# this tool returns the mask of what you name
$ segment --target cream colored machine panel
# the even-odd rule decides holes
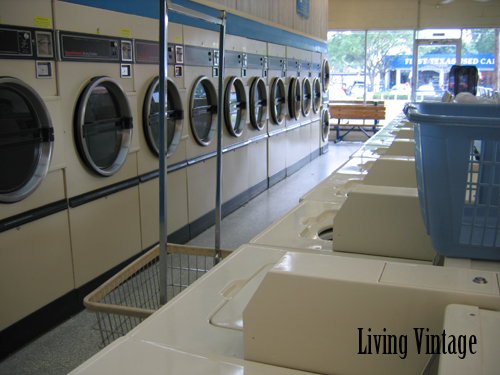
[[[159,178],[154,179],[140,184],[139,188],[141,211],[140,209],[141,221],[142,243],[142,250],[158,242],[160,237],[159,228]],[[167,233],[170,234],[188,224],[187,199],[187,170],[183,168],[167,175]]]
[[[435,255],[430,238],[427,234],[423,224],[417,190],[412,188],[387,187],[364,185],[359,185],[349,193],[349,197],[335,216],[333,224],[333,246],[334,250],[400,258],[419,259],[428,261],[433,259]]]
[[[413,157],[415,156],[414,152],[415,144],[414,140],[402,139],[395,139],[391,144],[388,149],[381,152],[383,155],[387,155],[406,156]]]
[[[187,168],[188,194],[188,215],[190,223],[199,218],[203,215],[215,208],[216,166],[216,158],[212,158],[205,161],[192,165]],[[211,173],[206,173],[207,170]]]
[[[268,248],[251,245],[244,245],[207,274],[192,284],[188,289],[158,311],[128,335],[135,339],[168,346],[201,352],[207,355],[220,355],[225,357],[243,359],[243,331],[236,329],[229,329],[214,325],[210,323],[211,319],[227,301],[234,297],[263,269],[278,262],[287,252],[273,248]]]
[[[270,43],[268,43],[267,46],[268,54],[269,56],[282,57],[286,57],[286,46]]]
[[[341,203],[345,201],[349,192],[353,190],[357,186],[364,183],[363,182],[365,175],[358,176],[360,175],[338,174],[334,173],[311,190],[306,194],[300,198],[300,201],[307,200],[311,200],[325,202]]]
[[[367,175],[364,180],[364,184],[369,185],[388,186],[403,187],[416,188],[417,186],[415,164],[415,159],[412,157],[390,157],[382,156],[374,162]]]
[[[300,201],[307,200],[311,200],[324,202],[343,203],[347,197],[349,192],[359,185],[364,183],[363,182],[376,159],[370,158],[363,158],[359,157],[350,159],[346,162],[327,178],[320,183],[306,194],[300,198]]]
[[[219,36],[218,32],[216,32],[205,30],[204,29],[201,33],[199,28],[183,25],[183,33],[184,43],[190,45],[194,46],[198,46],[210,48],[218,48],[219,42]]]
[[[59,169],[60,170],[49,171],[45,177],[42,183],[33,194],[30,195],[26,198],[14,204],[1,204],[0,220],[36,208],[61,200],[65,199],[64,180],[63,170]]]
[[[302,143],[301,134],[301,128],[297,128],[286,132],[286,166],[288,167],[294,164],[300,160],[304,156],[301,149],[301,141]]]
[[[3,0],[0,4],[0,19],[2,24],[23,26],[28,27],[33,27],[52,28],[53,24],[52,15],[52,0]],[[21,11],[24,9],[29,9],[29,11]]]
[[[414,140],[406,139],[394,139],[393,143],[366,144],[360,148],[357,152],[352,155],[352,157],[366,157],[377,158],[382,155],[391,156],[399,156],[414,157],[415,155],[414,151],[415,145]]]
[[[288,253],[270,270],[244,311],[243,322],[245,359],[280,366],[325,374],[397,374],[420,375],[430,357],[425,347],[427,334],[441,335],[446,306],[455,303],[470,304],[494,311],[500,310],[500,295],[473,291],[461,286],[473,282],[474,272],[462,273],[455,269],[420,265],[388,264],[382,261],[355,259],[304,253]],[[413,267],[422,280],[431,279],[424,287],[419,283],[408,285],[405,274],[389,283],[378,281],[385,276],[387,267],[408,269]],[[394,335],[395,339],[388,355],[383,353],[384,348],[376,349],[375,334],[379,340],[390,340],[389,335]],[[447,284],[442,286],[433,276],[440,273],[440,279],[448,278],[459,281],[459,286]],[[422,333],[421,355],[415,337]]]
[[[259,141],[251,143],[248,147],[250,156],[252,154],[252,158],[249,162],[249,172],[248,176],[249,180],[249,186],[250,188],[254,186],[260,182],[266,179],[268,175],[268,167],[267,163],[268,157],[268,149],[267,138]]]
[[[398,131],[396,135],[396,139],[415,139],[414,130],[412,129],[402,129]]]
[[[130,38],[130,33],[132,29],[132,15],[100,9],[96,12],[96,8],[69,3],[62,1],[54,1],[54,28],[61,30],[69,30],[75,32],[125,37]]]
[[[138,197],[139,193],[138,186],[136,186],[100,199],[70,209],[72,245],[75,270],[75,283],[77,288],[107,271],[113,267],[137,254],[141,251],[140,218]]]
[[[321,126],[319,118],[318,120],[312,122],[309,128],[310,128],[310,134],[311,132],[310,139],[311,139],[310,144],[310,150],[309,148],[310,153],[311,153],[317,150],[321,147],[321,140],[319,146],[317,141],[319,137],[320,141],[321,139]]]
[[[286,151],[286,133],[280,133],[282,134],[275,135],[268,138],[268,175],[272,176],[276,173],[286,168],[286,157],[285,159]]]
[[[333,225],[335,221],[335,217],[342,208],[342,202],[336,203],[305,200],[287,214],[280,219],[250,241],[250,243],[265,246],[275,246],[280,248],[293,249],[337,256],[342,256],[363,258],[370,259],[379,259],[387,261],[402,263],[423,264],[430,264],[429,261],[416,260],[403,256],[399,256],[389,257],[389,255],[379,255],[375,252],[365,251],[362,248],[358,251],[346,252],[339,252],[333,248],[332,239]],[[402,252],[404,253],[404,245],[402,245]]]
[[[0,331],[26,316],[74,289],[72,258],[69,234],[68,212],[66,210],[4,232],[0,236],[0,253],[2,261],[0,263],[0,299],[2,303],[2,310],[0,322]]]
[[[189,351],[132,340],[128,338],[121,338],[70,373],[72,375],[82,375],[111,374],[118,373],[122,375],[134,375],[142,373],[150,375],[182,375],[186,374],[225,375],[298,375],[307,373],[294,370],[265,365],[253,362]]]
[[[328,238],[328,233],[331,234],[333,223],[333,218],[341,207],[341,203],[320,202],[316,201],[304,201],[287,214],[280,219],[250,241],[252,243],[263,245],[313,250],[321,252],[332,253],[332,242]],[[322,237],[324,232],[326,237]]]
[[[497,350],[500,346],[500,312],[481,309],[476,306],[453,304],[446,307],[444,321],[443,330],[456,336],[463,335],[468,342],[460,348],[459,355],[449,353],[446,355],[441,354],[439,360],[439,375],[493,374],[497,373],[500,366],[500,358]],[[477,352],[472,356],[467,350],[469,342],[474,335],[476,344],[471,347]]]
[[[226,152],[223,155],[222,195],[222,201],[225,202],[248,189],[249,187],[248,183],[249,163],[248,153],[249,151],[248,147],[241,147],[234,150]]]

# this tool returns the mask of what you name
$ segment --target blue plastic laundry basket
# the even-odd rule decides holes
[[[433,247],[439,253],[447,256],[480,259],[500,260],[500,105],[487,105],[421,102],[407,105],[404,110],[409,120],[414,123],[415,133],[415,152],[418,192],[425,227],[432,240]]]

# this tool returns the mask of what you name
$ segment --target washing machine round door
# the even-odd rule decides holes
[[[330,70],[329,63],[327,59],[324,59],[322,65],[322,71],[321,69],[322,78],[321,76],[322,82],[323,92],[327,92],[329,87],[330,77]]]
[[[327,109],[323,109],[322,117],[322,141],[327,142],[329,137],[330,129],[330,117],[329,110]]]
[[[9,203],[20,201],[36,190],[48,172],[52,154],[54,137],[52,124],[49,113],[41,97],[36,93],[34,89],[19,79],[8,77],[0,77],[0,202]]]
[[[160,152],[160,124],[159,120],[160,106],[160,82],[157,76],[150,85],[145,98],[143,109],[143,128],[148,146],[155,155],[159,156]],[[171,156],[177,148],[181,137],[184,114],[182,107],[182,100],[178,89],[175,83],[169,77],[167,80],[167,114],[166,147],[167,157]]]
[[[96,77],[91,80],[81,94],[76,107],[74,126],[75,141],[80,156],[85,164],[90,170],[98,175],[106,177],[113,175],[122,167],[128,155],[131,144],[133,125],[131,109],[126,94],[117,81],[108,77]]]
[[[309,114],[311,110],[312,104],[312,89],[310,80],[308,78],[304,78],[302,84],[302,113],[306,118]]]
[[[195,139],[201,146],[208,146],[214,137],[216,132],[217,104],[217,97],[216,90],[212,82],[206,76],[201,76],[194,83],[190,99],[190,123],[192,132]]]
[[[274,123],[278,125],[281,125],[285,116],[286,96],[286,92],[284,83],[282,79],[278,77],[275,77],[271,86],[270,96],[271,108],[271,117]]]
[[[292,77],[289,86],[288,100],[289,108],[289,112],[290,116],[296,120],[298,120],[300,116],[302,99],[301,94],[301,86],[297,77]]]
[[[243,84],[242,80],[237,77],[232,77],[229,81],[226,87],[224,101],[224,119],[228,130],[231,135],[238,138],[243,132],[246,122],[246,112],[247,102],[244,84]]]
[[[312,109],[314,114],[316,114],[320,111],[320,107],[322,98],[321,89],[321,84],[319,79],[318,78],[314,78],[312,86],[313,93],[312,94],[313,98],[312,99]]]
[[[255,78],[252,83],[250,90],[250,121],[253,126],[259,131],[263,129],[265,125],[265,121],[267,120],[267,101],[266,84],[262,78]]]

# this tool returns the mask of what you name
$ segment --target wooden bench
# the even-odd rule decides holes
[[[329,105],[330,119],[330,128],[336,129],[336,137],[335,142],[341,141],[346,135],[356,128],[360,129],[367,137],[371,137],[364,128],[367,127],[371,127],[375,135],[379,121],[385,119],[385,105],[383,101],[368,101],[364,102],[360,101],[330,101]],[[340,130],[341,126],[346,126],[350,127],[344,135],[340,135]],[[365,124],[366,119],[374,121],[374,124]],[[351,120],[362,120],[362,123],[351,123]],[[345,124],[341,124],[341,120],[350,120]]]

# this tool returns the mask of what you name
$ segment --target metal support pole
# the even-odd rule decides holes
[[[220,18],[212,17],[172,3],[168,0],[160,0],[160,68],[160,107],[164,111],[159,113],[160,129],[159,139],[160,144],[159,157],[160,218],[159,260],[160,270],[160,304],[167,304],[167,275],[166,271],[167,261],[167,162],[166,158],[167,116],[168,52],[168,10],[215,24],[220,25],[219,60],[218,128],[217,161],[216,213],[215,264],[221,260],[220,249],[220,229],[222,185],[222,116],[224,87],[225,31],[227,15],[225,11],[221,11]]]
[[[160,213],[159,217],[160,223],[159,255],[160,267],[160,304],[167,304],[167,277],[166,273],[167,257],[167,162],[166,157],[167,153],[166,146],[167,102],[167,82],[168,72],[167,68],[168,58],[168,10],[166,0],[160,0],[160,33],[159,37],[160,41],[160,71],[159,75],[160,95],[160,103],[159,124],[159,169]]]
[[[218,110],[217,133],[217,172],[216,195],[215,220],[215,265],[220,261],[221,229],[220,231],[221,223],[222,176],[222,128],[224,84],[225,72],[225,35],[226,15],[226,11],[221,11],[220,16],[222,23],[220,24],[219,43],[219,77],[218,100]]]

